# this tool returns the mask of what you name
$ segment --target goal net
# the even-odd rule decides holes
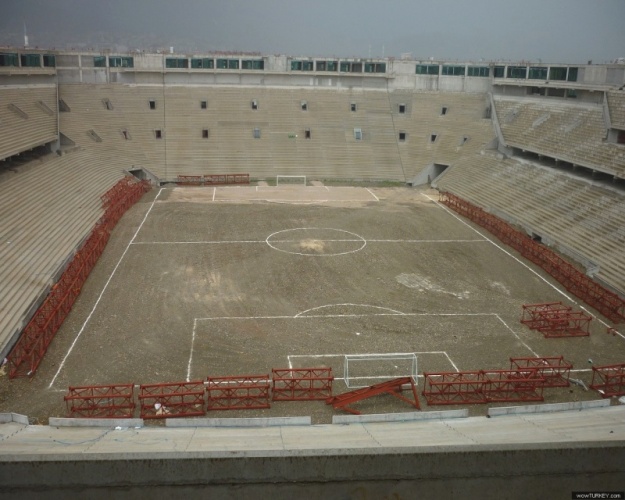
[[[276,186],[285,185],[291,185],[306,186],[306,175],[276,175]]]
[[[344,360],[344,379],[347,387],[352,388],[366,387],[372,385],[388,380],[404,377],[411,377],[416,385],[417,383],[417,357],[415,353],[395,353],[391,354],[373,354],[345,355]]]

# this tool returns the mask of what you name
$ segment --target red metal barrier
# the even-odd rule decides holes
[[[389,394],[397,398],[410,404],[418,409],[420,409],[416,386],[412,377],[402,377],[345,393],[331,397],[326,400],[326,404],[330,404],[336,409],[341,409],[357,415],[361,412],[347,406],[349,405],[368,398],[384,393]],[[412,393],[414,397],[414,401],[402,396],[400,393],[403,385],[410,385]]]
[[[109,385],[91,386],[69,387],[68,393],[64,398],[68,411],[67,416],[71,418],[133,418],[135,407],[133,396],[134,384],[123,384],[121,385]]]
[[[105,213],[95,225],[90,234],[68,265],[58,281],[51,289],[49,294],[28,323],[7,357],[9,364],[9,377],[32,376],[36,371],[50,343],[74,304],[87,277],[102,253],[108,241],[110,232],[126,210],[151,188],[147,181],[135,182],[130,178],[122,179],[101,197]]]
[[[303,368],[299,369],[272,369],[272,400],[292,401],[307,400],[325,400],[332,396],[332,387],[333,377],[331,368]]]
[[[202,175],[197,176],[185,175],[178,175],[176,182],[179,185],[204,185],[204,179]]]
[[[532,368],[536,370],[539,377],[544,378],[544,387],[548,388],[557,387],[568,387],[570,384],[569,380],[570,376],[570,372],[573,366],[572,364],[564,360],[563,356],[557,357],[544,357],[522,358],[510,358],[510,369],[513,370]]]
[[[523,256],[542,268],[558,281],[569,291],[598,311],[613,322],[617,323],[625,321],[625,300],[594,281],[551,250],[523,233],[514,229],[504,221],[476,206],[450,193],[439,192],[439,201],[443,203],[461,215],[466,217],[485,228],[502,241],[520,252]]]
[[[206,388],[207,394],[207,410],[215,410],[254,409],[259,409],[270,408],[269,394],[270,382],[268,375],[251,375],[245,376],[207,377],[208,384]]]
[[[249,184],[250,180],[249,174],[218,174],[216,175],[204,175],[204,181],[205,185],[220,185],[243,184]]]
[[[482,375],[484,379],[483,392],[488,402],[512,402],[535,401],[543,401],[543,388],[545,383],[545,379],[539,376],[536,369],[529,368],[514,370],[496,370],[482,371]]]
[[[466,371],[462,372],[452,372],[424,373],[425,383],[424,389],[422,393],[429,405],[481,404],[487,402],[483,389],[484,381],[481,371]]]
[[[141,412],[141,418],[150,419],[195,416],[200,416],[205,415],[204,402],[204,385],[202,381],[195,381],[191,382],[167,383],[157,384],[141,385],[139,397]]]
[[[225,185],[250,184],[250,178],[249,174],[212,174],[210,175],[178,175],[176,182],[176,184],[181,185],[199,186],[203,185],[210,186]]]
[[[523,309],[521,322],[530,328],[541,332],[547,338],[590,336],[589,330],[592,317],[580,311],[573,311],[571,307],[563,305],[560,301],[551,303],[531,304],[522,305]]]
[[[625,363],[621,364],[592,367],[593,375],[590,388],[599,392],[603,398],[625,395]]]

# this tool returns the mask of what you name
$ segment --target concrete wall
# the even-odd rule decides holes
[[[602,442],[582,445],[504,445],[413,449],[347,450],[340,452],[283,452],[273,455],[261,452],[237,452],[217,454],[128,454],[96,457],[86,454],[40,458],[26,455],[0,459],[0,482],[3,494],[12,498],[49,499],[74,497],[95,499],[126,498],[181,498],[185,497],[290,499],[295,498],[403,499],[480,498],[571,498],[571,491],[623,491],[625,474],[625,444]]]

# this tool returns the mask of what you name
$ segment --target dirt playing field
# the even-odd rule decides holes
[[[435,202],[438,194],[411,188],[310,187],[247,187],[171,188],[152,191],[124,216],[65,324],[58,333],[33,379],[0,380],[0,410],[25,414],[44,424],[49,416],[65,416],[63,397],[69,385],[174,382],[217,376],[271,373],[271,368],[332,367],[335,393],[388,378],[413,374],[412,355],[416,356],[418,374],[425,372],[510,368],[509,357],[563,356],[575,365],[572,376],[590,384],[590,366],[625,362],[625,340],[620,336],[607,335],[605,326],[594,318],[590,338],[548,339],[520,324],[521,304],[560,301],[578,308],[547,275],[512,252]],[[210,416],[276,416],[313,415],[313,423],[329,422],[334,410],[322,402],[279,402],[267,410],[210,412]],[[598,399],[598,393],[576,386],[545,390],[545,402]],[[414,411],[410,406],[387,395],[357,405],[363,413]],[[349,363],[349,380],[345,380],[345,355],[367,355]],[[486,405],[470,407],[471,414],[485,414]],[[428,406],[421,396],[422,410],[454,408]],[[394,353],[394,359],[375,359],[375,355]]]

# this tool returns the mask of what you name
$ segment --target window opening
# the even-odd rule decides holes
[[[261,135],[260,134],[260,128],[254,128],[253,133],[253,137],[256,139],[260,139]]]
[[[416,65],[416,74],[427,75],[438,75],[439,73],[439,65],[437,64],[418,64],[420,65]]]
[[[207,109],[207,102],[206,100],[202,100],[200,103],[201,110],[202,109]]]
[[[301,109],[302,111],[306,111],[308,110],[308,106],[307,101],[301,101]]]
[[[208,139],[209,137],[209,130],[207,129],[203,129],[202,132],[202,138],[204,139]]]
[[[121,132],[122,135],[125,140],[130,140],[131,138],[128,130],[126,129],[122,129]]]
[[[362,140],[362,130],[359,128],[354,128],[354,139],[358,141]]]
[[[24,119],[28,119],[29,117],[27,113],[17,106],[12,103],[7,105],[7,108],[18,116]]]
[[[407,135],[406,132],[402,131],[400,131],[399,134],[399,141],[401,142],[405,142],[406,140]]]
[[[155,132],[155,138],[158,139],[162,139],[162,130],[158,129],[156,129]]]
[[[438,134],[432,133],[434,134],[431,134],[430,138],[430,142],[432,143],[436,142],[437,138],[438,138]]]
[[[63,99],[59,99],[58,102],[59,108],[59,112],[70,112],[71,110],[69,106],[67,104]]]
[[[258,110],[258,101],[256,100],[252,100],[251,102],[251,106],[252,110]]]
[[[102,142],[102,138],[92,129],[91,129],[87,131],[88,136],[93,140],[96,142]]]
[[[112,103],[109,98],[103,98],[102,100],[103,104],[107,110],[113,110],[113,107]]]
[[[351,103],[350,106],[351,112],[356,112],[357,108],[357,107],[356,103]]]
[[[311,139],[311,130],[309,129],[305,129],[305,139]]]
[[[150,110],[155,110],[156,108],[156,101],[152,99],[150,99],[149,102],[149,106]]]
[[[54,115],[54,111],[48,107],[46,103],[40,100],[38,101],[37,102],[37,107],[38,107],[43,111],[50,116],[52,116]]]
[[[400,114],[404,114],[406,111],[406,105],[404,104],[399,104],[399,112]]]
[[[446,115],[448,110],[448,107],[447,106],[443,106],[441,109],[441,115]]]

